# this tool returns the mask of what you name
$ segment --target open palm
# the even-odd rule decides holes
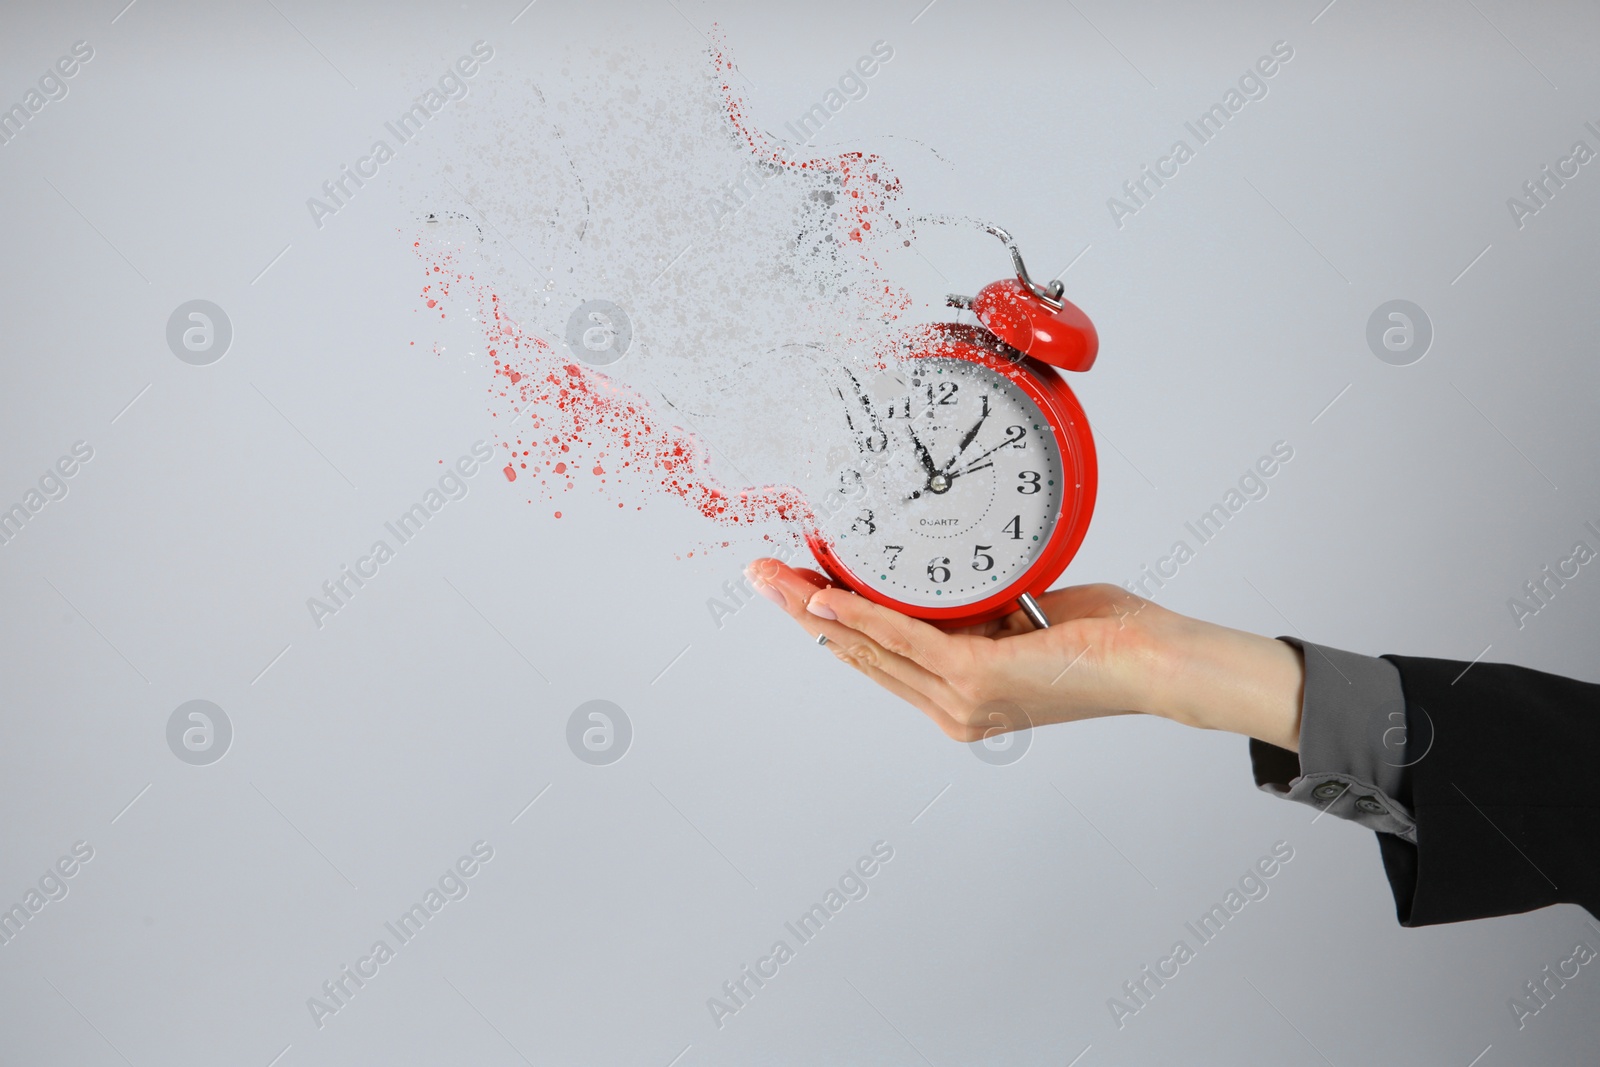
[[[812,637],[824,637],[836,656],[927,714],[950,738],[970,742],[998,732],[1079,719],[1152,710],[1145,702],[1168,671],[1166,649],[1192,621],[1113,585],[1103,583],[1056,590],[1037,598],[1052,627],[1038,631],[1021,611],[993,621],[946,632],[832,585],[816,571],[796,570],[770,558],[754,561],[747,572],[753,584],[768,591]]]

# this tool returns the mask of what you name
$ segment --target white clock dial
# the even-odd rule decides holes
[[[847,489],[857,479],[866,489],[822,527],[838,560],[859,580],[899,602],[928,607],[957,607],[989,598],[1018,579],[1041,556],[1059,519],[1065,486],[1063,458],[1045,414],[1016,383],[986,367],[960,358],[932,357],[908,361],[894,374],[895,388],[867,390],[852,378],[837,393],[854,439],[857,464],[841,476]]]

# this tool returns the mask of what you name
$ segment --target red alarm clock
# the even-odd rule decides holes
[[[1041,628],[1049,624],[1033,599],[1051,586],[1074,556],[1087,532],[1097,490],[1097,465],[1092,433],[1079,402],[1055,368],[1082,372],[1094,365],[1098,336],[1086,314],[1064,298],[1059,280],[1044,288],[1032,282],[1010,235],[994,226],[983,227],[1007,244],[1017,275],[988,285],[972,298],[950,296],[949,305],[972,310],[982,326],[946,323],[916,328],[898,339],[902,359],[868,389],[854,376],[836,391],[854,441],[857,462],[840,479],[855,503],[808,533],[807,542],[822,569],[838,583],[878,603],[948,629],[993,620],[1020,608]]]

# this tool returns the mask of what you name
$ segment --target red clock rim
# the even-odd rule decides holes
[[[1027,357],[1003,355],[975,339],[989,335],[969,327],[975,338],[959,336],[926,350],[912,352],[909,358],[960,358],[985,366],[1018,385],[1045,415],[1063,458],[1063,479],[1067,478],[1069,465],[1076,461],[1075,480],[1082,489],[1070,499],[1063,484],[1061,517],[1039,557],[1023,574],[993,595],[972,603],[940,608],[909,604],[881,592],[858,578],[837,556],[815,527],[806,533],[807,543],[819,565],[834,580],[877,604],[946,627],[972,625],[998,618],[1017,610],[1017,598],[1023,591],[1037,596],[1045,592],[1070,564],[1087,533],[1097,493],[1097,458],[1087,418],[1073,391],[1049,365]],[[946,333],[967,332],[954,324],[943,324]]]

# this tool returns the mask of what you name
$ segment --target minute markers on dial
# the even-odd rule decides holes
[[[879,446],[877,431],[888,431],[888,452],[862,457],[866,497],[830,519],[832,547],[841,565],[896,602],[932,608],[976,603],[1005,589],[1042,558],[1062,504],[1062,460],[1047,424],[1054,421],[1024,388],[993,369],[942,357],[904,368],[905,382],[889,396],[859,372],[837,378],[838,398],[851,417],[854,452]],[[930,454],[937,474],[931,477],[922,450]],[[856,485],[848,473],[840,487]],[[846,383],[860,390],[853,399]]]

